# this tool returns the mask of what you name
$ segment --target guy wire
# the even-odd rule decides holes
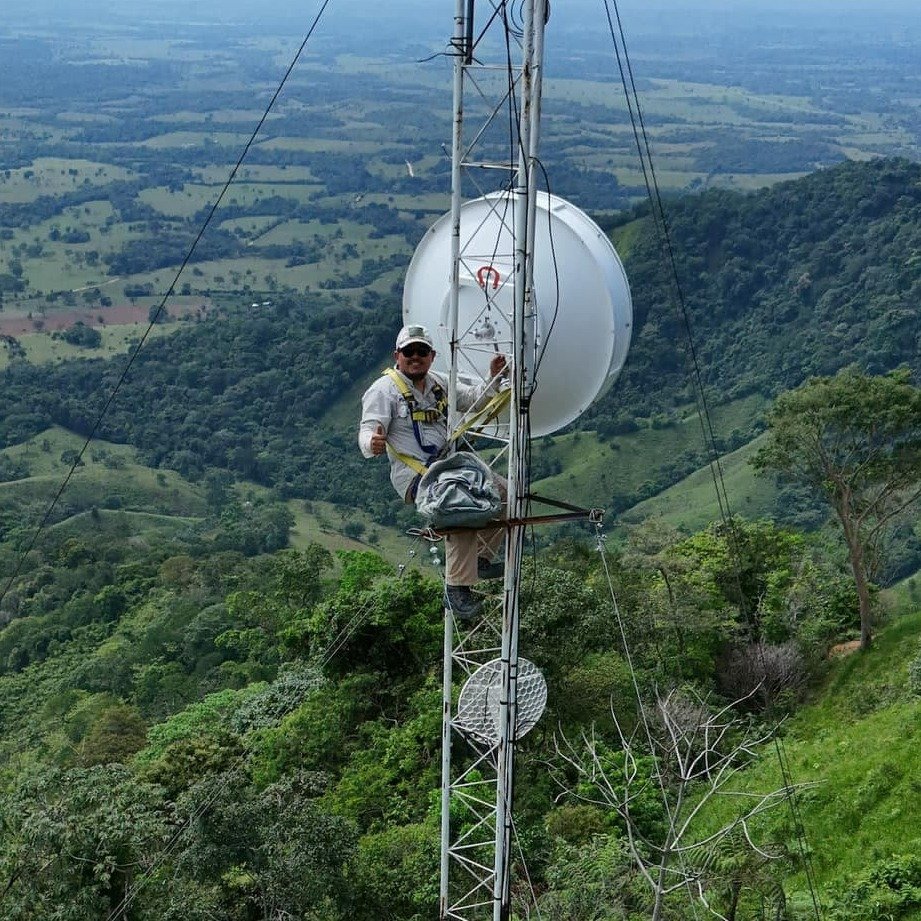
[[[669,227],[656,175],[648,137],[627,48],[626,40],[617,0],[603,0],[609,28],[629,112],[653,218],[663,252],[669,267],[678,311],[686,334],[696,403],[720,513],[730,550],[740,607],[749,627],[753,642],[757,644],[764,668],[764,653],[760,636],[754,636],[757,624],[748,606],[741,582],[741,556],[735,522],[732,515],[712,420],[704,387],[703,378]],[[805,828],[799,818],[799,811],[788,762],[780,739],[775,736],[774,742],[783,779],[789,791],[788,800],[794,820],[794,828],[803,861],[816,919],[822,921],[807,844]],[[619,47],[611,16],[610,2],[613,3],[620,41]],[[622,62],[620,46],[624,49]],[[636,107],[636,118],[633,109],[634,103]]]

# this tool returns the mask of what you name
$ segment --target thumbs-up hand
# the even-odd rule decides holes
[[[376,431],[371,437],[371,450],[373,455],[380,455],[384,453],[386,449],[386,434],[381,424],[379,423]]]

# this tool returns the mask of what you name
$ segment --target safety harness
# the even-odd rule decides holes
[[[446,418],[448,399],[446,392],[437,381],[433,381],[432,390],[436,400],[435,406],[428,409],[420,409],[410,386],[394,368],[386,368],[383,373],[391,379],[407,405],[415,438],[420,449],[427,456],[427,462],[423,463],[413,456],[398,452],[387,442],[387,450],[395,457],[419,474],[424,474],[439,452],[441,447],[426,444],[423,440],[419,422],[433,423]]]
[[[447,413],[448,398],[442,386],[433,380],[432,390],[437,402],[433,408],[420,409],[413,395],[412,389],[394,368],[386,368],[383,373],[391,379],[407,405],[415,437],[420,449],[426,456],[426,463],[415,457],[397,451],[387,442],[387,449],[390,454],[405,464],[421,476],[425,474],[429,466],[436,460],[443,449],[424,443],[419,425],[420,422],[433,423],[445,418]],[[473,427],[485,422],[494,417],[508,404],[511,394],[510,389],[504,389],[495,394],[481,409],[474,413],[448,437],[445,447],[463,435]]]

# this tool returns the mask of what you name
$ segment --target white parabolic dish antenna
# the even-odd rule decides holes
[[[502,664],[500,659],[494,659],[479,667],[470,677],[461,690],[458,702],[456,724],[459,729],[472,738],[490,745],[497,745],[500,739],[500,703],[502,687]],[[519,739],[534,727],[543,713],[547,703],[547,687],[544,677],[535,664],[524,658],[518,658],[516,711],[517,715],[516,735]]]
[[[625,270],[609,238],[583,211],[557,196],[538,193],[534,248],[534,324],[526,333],[529,378],[537,371],[530,413],[532,436],[547,435],[571,423],[613,384],[624,365],[632,332],[632,302]],[[498,349],[506,350],[510,342],[513,311],[513,193],[497,192],[465,203],[461,209],[461,257],[458,321],[458,372],[461,379],[480,380],[487,376],[490,359]],[[435,369],[446,375],[450,359],[449,324],[451,253],[450,214],[438,219],[418,245],[407,272],[403,300],[403,323],[425,325],[433,336],[437,354]]]

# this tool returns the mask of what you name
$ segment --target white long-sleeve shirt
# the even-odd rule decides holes
[[[383,427],[389,445],[396,452],[408,455],[427,463],[429,458],[417,442],[407,404],[396,385],[388,375],[382,375],[365,392],[362,398],[362,412],[358,438],[360,448],[364,457],[372,457],[371,438],[379,425]],[[417,410],[435,409],[438,402],[433,386],[436,381],[446,394],[449,387],[441,376],[430,370],[420,388],[404,375],[397,371],[412,390]],[[391,484],[403,500],[417,472],[389,453]],[[447,441],[447,422],[442,416],[436,422],[417,422],[423,443],[440,451]],[[495,392],[495,386],[486,383],[472,386],[458,384],[457,402],[460,412],[472,408],[486,395]]]

